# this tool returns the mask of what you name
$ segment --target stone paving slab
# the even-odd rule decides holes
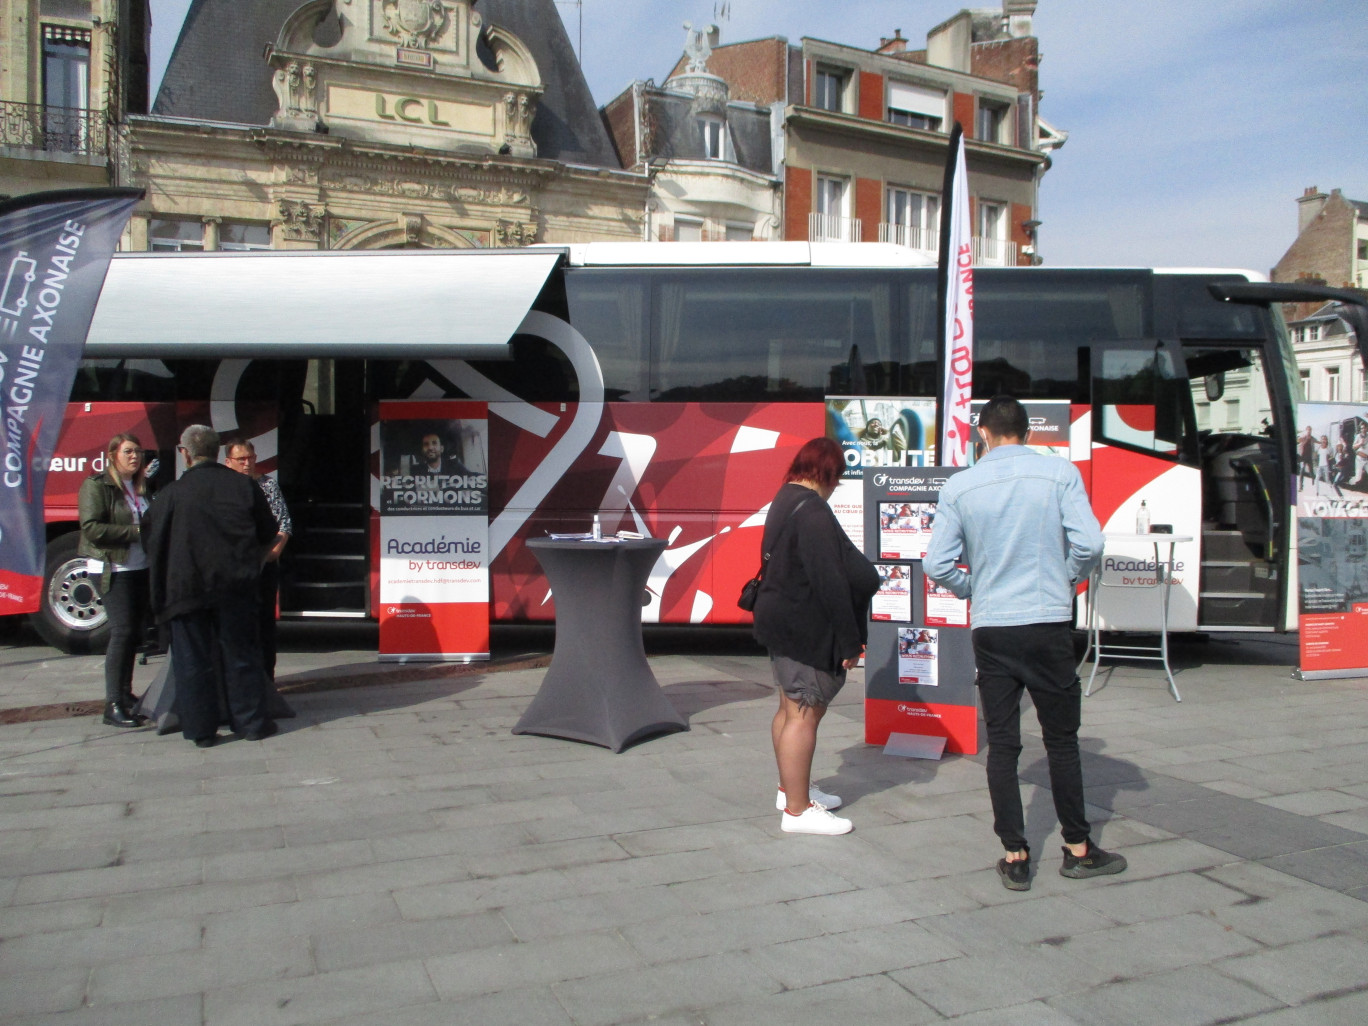
[[[0,726],[0,1024],[277,1024],[715,1026],[744,1023],[1185,1024],[1248,1022],[1272,1026],[1368,1022],[1368,840],[1362,810],[1368,807],[1368,680],[1291,682],[1286,643],[1217,641],[1180,648],[1182,705],[1151,669],[1111,665],[1083,709],[1089,808],[1099,840],[1130,858],[1127,874],[1085,882],[1059,878],[1059,840],[1037,728],[1026,710],[1023,795],[1036,867],[1030,892],[1006,892],[998,881],[982,754],[932,762],[891,758],[864,743],[859,673],[830,709],[819,738],[814,780],[843,797],[856,832],[837,838],[797,837],[780,832],[769,731],[775,700],[764,657],[705,647],[652,657],[657,679],[693,728],[622,752],[509,733],[545,671],[536,667],[358,682],[360,653],[294,655],[291,671],[325,683],[332,657],[348,688],[310,684],[290,697],[299,715],[265,743],[229,740],[208,752],[148,731],[111,731],[89,715]],[[14,701],[61,671],[62,662],[0,647],[0,668],[24,666]]]

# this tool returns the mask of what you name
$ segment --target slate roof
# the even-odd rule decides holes
[[[151,112],[156,115],[247,125],[267,125],[278,106],[268,67],[262,56],[265,46],[276,41],[283,23],[305,0],[193,0]],[[618,169],[619,163],[553,0],[479,0],[475,7],[487,24],[498,24],[523,41],[531,50],[543,79],[544,90],[531,131],[540,158]]]
[[[698,118],[692,111],[692,97],[657,88],[649,92],[649,101],[656,130],[654,153],[673,159],[706,160]],[[749,107],[728,105],[726,119],[737,164],[762,174],[774,174],[769,116],[767,111]]]

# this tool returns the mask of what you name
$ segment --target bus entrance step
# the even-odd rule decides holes
[[[1270,596],[1255,592],[1204,592],[1199,594],[1199,603],[1203,613],[1203,623],[1210,625],[1245,626],[1263,626],[1269,624],[1272,606],[1269,601]]]
[[[1202,533],[1203,548],[1202,553],[1205,558],[1214,561],[1248,561],[1261,553],[1265,539],[1248,536],[1238,530],[1216,529],[1204,529]]]

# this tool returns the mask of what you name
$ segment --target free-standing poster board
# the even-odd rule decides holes
[[[881,588],[873,603],[865,663],[865,741],[872,744],[886,745],[892,733],[946,738],[945,750],[966,755],[978,752],[978,717],[969,605],[936,588],[926,580],[921,564],[929,539],[941,487],[960,467],[869,468],[864,475],[864,552],[880,570]]]
[[[1368,409],[1360,404],[1302,402],[1299,406],[1300,431],[1297,444],[1296,509],[1297,516],[1299,665],[1297,674],[1302,680],[1368,676]]]
[[[379,418],[381,471],[380,506],[379,658],[383,661],[471,661],[489,658],[488,426],[487,405],[481,401],[381,402]]]

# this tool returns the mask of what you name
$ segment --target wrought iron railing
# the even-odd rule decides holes
[[[54,153],[101,156],[106,155],[108,128],[105,112],[92,109],[70,108],[5,101],[0,101],[0,146]]]

